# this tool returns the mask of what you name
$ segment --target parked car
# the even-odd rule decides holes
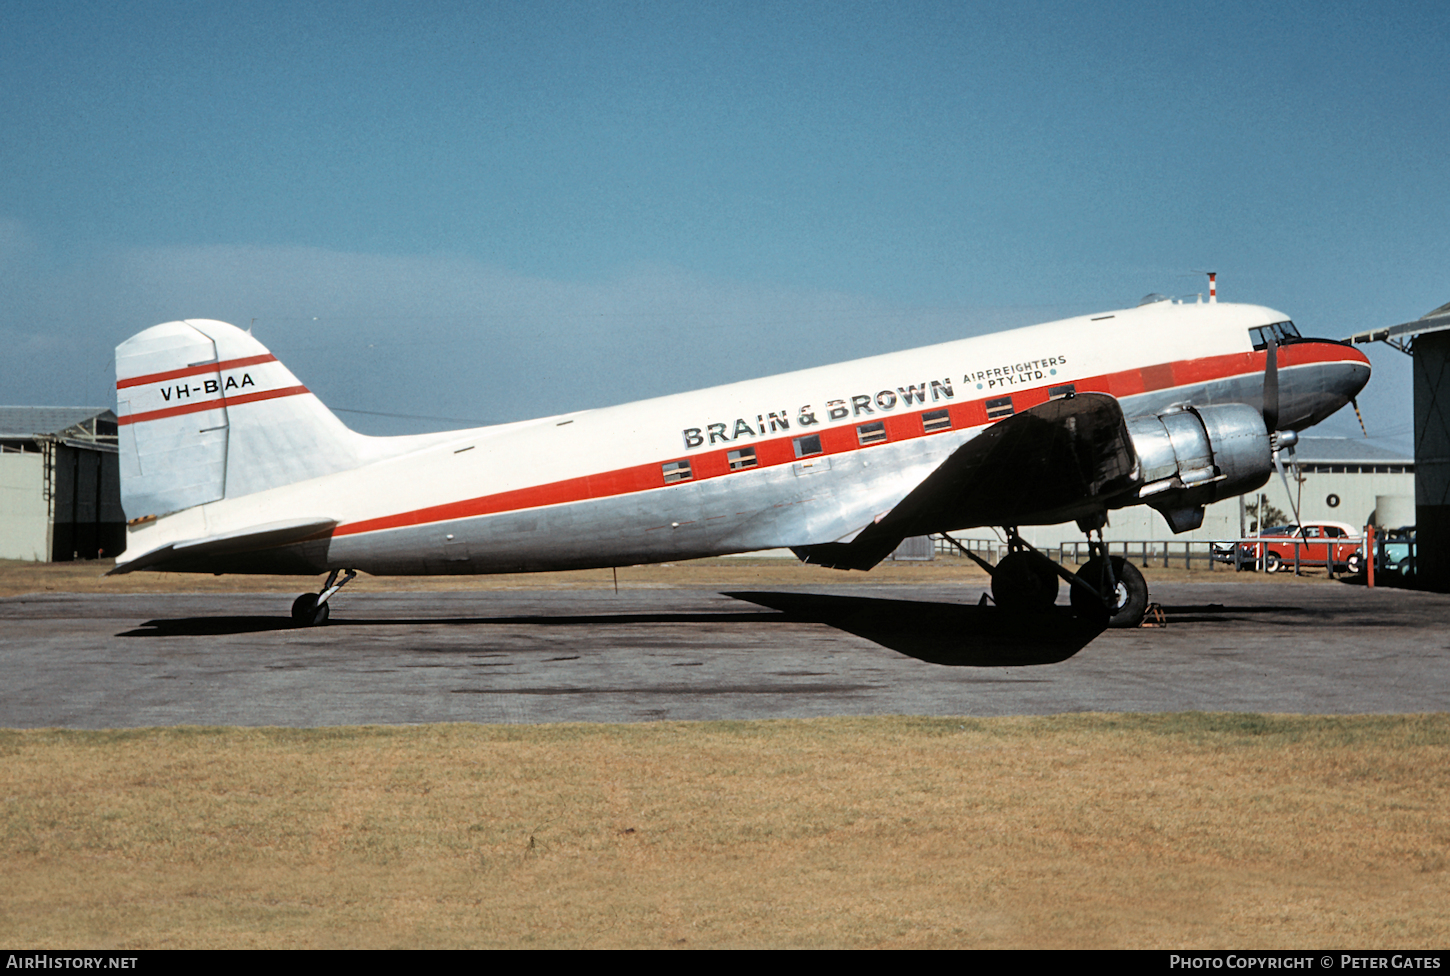
[[[1362,543],[1360,531],[1344,522],[1316,521],[1297,525],[1293,524],[1269,528],[1251,539],[1233,543],[1215,543],[1212,548],[1213,557],[1216,561],[1231,563],[1235,562],[1234,547],[1238,549],[1238,563],[1241,568],[1255,568],[1261,563],[1265,572],[1276,572],[1286,565],[1293,566],[1297,557],[1300,565],[1325,566],[1327,560],[1332,560],[1335,570],[1344,570]]]
[[[1393,529],[1377,529],[1374,538],[1377,554],[1376,573],[1396,573],[1406,577],[1413,576],[1415,571],[1415,555],[1416,531],[1414,525]],[[1365,570],[1364,547],[1362,543],[1349,558],[1348,565],[1349,572],[1357,574]]]

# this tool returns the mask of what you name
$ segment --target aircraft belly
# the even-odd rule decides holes
[[[472,574],[558,570],[665,561],[832,541],[862,528],[893,506],[968,436],[963,433],[916,439],[829,457],[829,466],[788,464],[630,494],[470,518],[334,537],[328,552],[328,565],[355,568],[377,575]]]

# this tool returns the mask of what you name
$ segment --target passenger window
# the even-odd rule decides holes
[[[1075,384],[1063,384],[1065,385],[1054,386],[1049,388],[1049,399],[1054,399],[1075,396]]]
[[[858,425],[857,430],[859,444],[863,446],[886,441],[887,437],[883,422],[876,422],[868,424]]]
[[[663,476],[666,484],[674,483],[692,479],[692,472],[690,460],[680,460],[682,461],[669,462],[662,465]]]
[[[727,457],[730,470],[739,470],[756,466],[758,462],[755,449],[752,447],[735,450],[728,452]]]
[[[952,425],[948,409],[924,412],[921,417],[924,433],[931,433],[942,430],[951,429]]]
[[[821,439],[819,435],[810,435],[810,436],[795,438],[793,442],[795,451],[795,456],[799,458],[822,453]]]
[[[1015,413],[1012,398],[1008,397],[986,400],[986,411],[988,419],[997,419],[1011,416]]]

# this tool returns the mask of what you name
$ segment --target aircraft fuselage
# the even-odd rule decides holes
[[[322,474],[233,497],[233,493],[132,527],[126,561],[180,541],[217,537],[290,517],[323,517],[336,525],[304,541],[239,553],[171,558],[155,567],[176,571],[316,573],[345,566],[380,575],[537,571],[635,564],[829,542],[850,536],[888,511],[958,448],[991,425],[1057,396],[1095,392],[1115,397],[1128,417],[1157,412],[1174,403],[1261,405],[1266,352],[1255,349],[1250,331],[1289,319],[1264,307],[1222,303],[1179,304],[1164,302],[626,404],[519,423],[403,439],[357,437],[361,462],[335,461]],[[1357,393],[1369,376],[1368,360],[1354,348],[1328,340],[1300,340],[1279,347],[1280,429],[1301,430],[1327,417]],[[244,477],[238,413],[262,402],[229,400],[228,380],[242,381],[221,362],[205,403],[234,414],[231,454],[225,454],[223,485]],[[180,409],[156,397],[178,378],[158,373],[122,383],[155,391],[122,409],[121,423],[136,425]],[[245,374],[272,403],[312,395],[277,363],[275,376],[264,362]]]

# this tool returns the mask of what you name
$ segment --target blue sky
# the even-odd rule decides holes
[[[1148,292],[1188,295],[1207,289],[1197,269],[1218,269],[1222,297],[1278,307],[1315,335],[1406,321],[1450,300],[1450,140],[1444,120],[1450,103],[1450,7],[1442,3],[1047,4],[891,3],[37,3],[7,0],[0,15],[0,402],[111,403],[113,345],[147,325],[188,316],[247,324],[332,407],[484,422],[611,403],[1126,305]],[[1409,437],[1409,363],[1386,349],[1362,404],[1372,433]],[[342,413],[358,429],[385,434],[440,426],[423,421]],[[1319,432],[1357,433],[1352,415],[1334,419]]]

